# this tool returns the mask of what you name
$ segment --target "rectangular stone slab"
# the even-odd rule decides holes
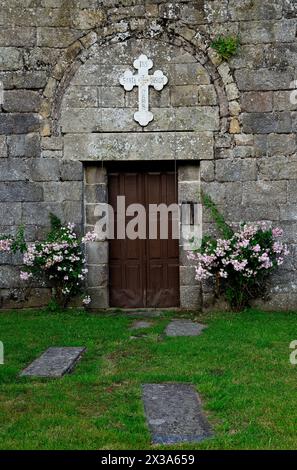
[[[184,319],[173,319],[167,326],[165,332],[167,336],[177,337],[180,336],[197,336],[201,334],[202,332],[206,327],[205,325],[198,323],[190,321],[192,320]]]
[[[67,373],[71,372],[85,350],[83,347],[49,347],[40,357],[35,360],[19,374],[23,376],[56,377],[60,377]]]
[[[156,444],[171,444],[183,442],[199,442],[207,438],[212,436],[211,428],[203,413],[200,400],[195,388],[191,384],[173,383],[165,383],[163,384],[146,384],[142,385],[144,406],[149,428],[152,434],[152,442]]]
[[[65,134],[64,141],[64,158],[75,160],[118,160],[120,155],[125,155],[125,160],[160,160],[160,151],[163,160],[196,160],[198,155],[203,155],[204,160],[213,159],[213,138],[211,132],[180,131],[178,132],[134,132],[89,133],[81,134],[73,133]]]

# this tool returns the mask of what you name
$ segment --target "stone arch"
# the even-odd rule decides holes
[[[195,32],[187,27],[179,31],[164,32],[151,38],[181,48],[192,55],[208,72],[216,90],[220,112],[220,134],[230,133],[235,134],[241,132],[239,118],[240,114],[239,93],[235,80],[227,63],[222,61],[209,44],[209,40],[197,43]],[[97,48],[117,44],[142,38],[138,35],[132,33],[123,39],[121,34],[105,38],[98,38],[96,31],[92,31],[70,45],[52,71],[44,90],[40,113],[43,119],[41,135],[48,137],[54,135],[59,135],[58,125],[63,97],[72,79],[78,70],[92,55]]]

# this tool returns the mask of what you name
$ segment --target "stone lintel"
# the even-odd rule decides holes
[[[65,149],[64,159],[86,161],[99,161],[148,160],[208,160],[213,159],[213,137],[211,132],[157,132],[133,133],[104,133],[82,134],[67,134],[64,139]]]

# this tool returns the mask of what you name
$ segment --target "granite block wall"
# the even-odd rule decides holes
[[[297,101],[294,97],[297,49],[296,32],[297,3],[292,0],[207,0],[170,2],[159,0],[77,0],[2,0],[0,8],[0,81],[4,90],[0,111],[0,233],[14,233],[20,223],[25,225],[27,240],[41,239],[48,228],[48,214],[50,210],[66,221],[74,221],[82,232],[89,224],[86,206],[93,203],[91,186],[103,183],[96,180],[90,183],[91,174],[96,174],[96,166],[108,160],[179,160],[193,169],[198,162],[200,186],[212,196],[229,221],[254,221],[262,219],[284,228],[291,255],[272,280],[269,299],[257,303],[267,309],[297,309],[296,261],[297,233],[297,156],[296,145]],[[150,107],[156,118],[143,130],[132,118],[137,104],[137,91],[125,92],[118,82],[120,76],[140,53],[146,53],[154,62],[154,70],[160,68],[169,78],[168,84],[162,92],[150,91]],[[2,253],[0,257],[0,295],[2,308],[44,305],[50,293],[46,287],[36,285],[28,301],[21,293],[18,272],[21,258]],[[201,288],[192,285],[189,266],[181,262],[181,298],[194,299],[184,307],[212,307],[213,297],[208,287]],[[90,245],[91,266],[89,284],[96,299],[94,306],[108,306],[106,270],[98,260],[98,250]],[[227,63],[221,61],[209,44],[219,34],[239,34],[241,45],[239,52]],[[207,213],[203,213],[203,232],[214,229]]]

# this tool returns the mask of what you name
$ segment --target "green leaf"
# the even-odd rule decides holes
[[[27,249],[27,245],[25,241],[25,237],[24,232],[25,232],[24,227],[22,224],[18,229],[17,233],[12,245],[12,249],[13,253],[17,253],[15,252],[19,251],[22,253],[24,253]]]
[[[212,42],[211,47],[220,55],[222,59],[227,60],[231,57],[237,53],[240,43],[239,37],[237,36],[233,36],[229,35],[231,36],[219,36]]]
[[[213,219],[216,224],[217,227],[226,239],[231,239],[234,234],[234,232],[230,225],[227,224],[225,220],[223,215],[221,214],[213,201],[210,196],[203,192],[202,193],[202,200],[203,204],[210,212]]]
[[[61,228],[62,224],[61,220],[54,214],[51,211],[49,215],[49,216],[51,227],[51,231],[57,230]]]

